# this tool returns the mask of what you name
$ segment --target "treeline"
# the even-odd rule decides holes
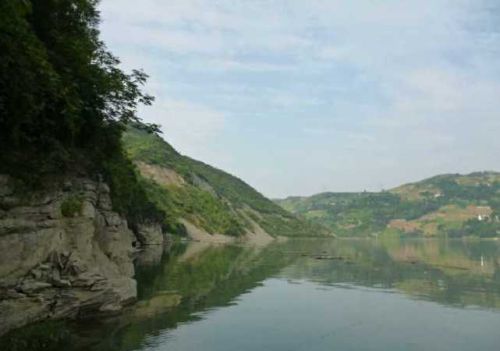
[[[388,192],[372,193],[366,192],[364,193],[330,193],[326,196],[313,198],[313,200],[307,207],[307,212],[321,214],[315,220],[334,229],[334,232],[340,235],[369,235],[374,232],[383,231],[391,220],[395,218],[399,218],[409,220],[415,219],[440,208],[442,204],[441,200],[429,199],[423,201],[413,202],[404,201],[399,195]]]
[[[500,235],[500,223],[497,218],[500,213],[500,174],[487,173],[475,173],[468,176],[450,175],[437,176],[406,187],[402,187],[396,192],[324,193],[305,198],[291,198],[278,201],[283,207],[295,213],[301,214],[332,229],[337,234],[341,236],[365,236],[385,231],[389,223],[392,219],[416,220],[443,207],[452,205],[462,209],[470,205],[491,207],[493,214],[486,220],[471,219],[462,223],[454,222],[452,228],[435,220],[440,235],[446,235],[454,237],[468,236],[487,237],[494,237]],[[416,229],[413,235],[422,235],[421,230]]]
[[[126,73],[119,68],[119,60],[108,51],[99,38],[97,0],[1,0],[0,8],[0,173],[9,174],[31,186],[38,186],[49,179],[74,175],[95,176],[100,173],[111,186],[114,206],[132,222],[162,218],[162,213],[149,201],[137,180],[133,166],[127,159],[122,148],[121,137],[126,124],[139,121],[136,112],[139,104],[151,104],[154,98],[140,91],[148,76],[140,71]],[[151,125],[145,128],[155,131],[158,127]]]
[[[465,222],[460,228],[456,229],[450,229],[445,232],[450,237],[454,237],[473,236],[483,238],[492,238],[496,237],[500,235],[500,221],[498,220],[498,216],[494,214],[489,218],[482,220],[475,219],[471,219]]]

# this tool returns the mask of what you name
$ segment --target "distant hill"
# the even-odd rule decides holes
[[[330,228],[337,236],[366,236],[391,233],[396,234],[432,236],[446,236],[459,237],[463,236],[496,237],[500,234],[500,224],[498,218],[500,211],[500,172],[477,172],[466,175],[454,174],[439,175],[419,182],[403,185],[388,191],[380,192],[336,193],[323,193],[307,197],[292,197],[274,201],[287,210]]]
[[[129,128],[123,138],[123,143],[129,157],[136,165],[149,198],[167,214],[164,222],[167,230],[181,234],[186,230],[186,226],[193,226],[209,234],[222,234],[232,236],[241,236],[248,232],[263,231],[272,236],[321,236],[328,235],[329,231],[319,225],[297,217],[268,199],[238,178],[204,163],[180,154],[169,144],[156,134],[151,134],[137,128]]]

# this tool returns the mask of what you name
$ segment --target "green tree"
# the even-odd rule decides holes
[[[119,69],[119,60],[110,53],[99,38],[97,0],[1,0],[0,5],[0,149],[0,171],[32,176],[34,172],[40,174],[73,169],[78,165],[85,169],[101,167],[106,160],[121,152],[120,139],[124,124],[139,120],[136,114],[138,104],[151,104],[152,97],[140,91],[147,77],[143,72],[137,70],[128,74]]]
[[[151,105],[153,98],[140,90],[148,77],[144,72],[136,70],[126,74],[119,67],[119,60],[110,53],[99,38],[97,0],[1,0],[0,8],[0,173],[6,173],[35,185],[48,178],[63,177],[74,174],[89,176],[104,174],[111,187],[114,208],[126,215],[131,224],[148,220],[158,220],[163,215],[148,199],[137,178],[134,166],[126,157],[121,145],[121,137],[127,123],[140,123],[136,113],[139,104]],[[158,126],[140,124],[146,130],[157,132]]]

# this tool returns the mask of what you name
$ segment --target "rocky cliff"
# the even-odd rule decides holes
[[[8,177],[0,175],[0,334],[29,323],[45,319],[70,318],[83,317],[103,313],[115,313],[136,299],[136,284],[132,256],[135,244],[147,244],[152,237],[157,245],[163,239],[159,227],[139,227],[137,238],[129,229],[125,220],[112,210],[109,189],[106,184],[86,179],[74,179],[55,189],[41,191],[22,196],[15,191]]]

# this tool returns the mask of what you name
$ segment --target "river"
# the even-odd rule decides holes
[[[384,240],[341,240],[297,239],[274,243],[264,247],[232,246],[217,246],[200,243],[178,244],[166,250],[151,248],[138,259],[136,268],[140,301],[119,316],[76,323],[60,322],[42,324],[22,330],[11,337],[37,339],[29,347],[47,350],[116,350],[215,351],[276,350],[341,351],[384,350],[467,350],[496,351],[500,349],[500,243],[493,241],[402,239],[393,238]]]

